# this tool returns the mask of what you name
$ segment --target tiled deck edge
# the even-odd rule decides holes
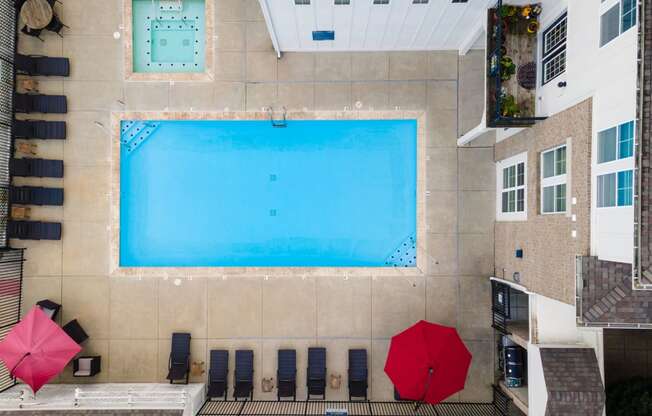
[[[377,112],[361,111],[334,112],[330,111],[302,112],[287,112],[287,120],[345,120],[372,119],[379,120],[402,119],[417,119],[417,125],[417,263],[417,267],[398,268],[382,267],[261,267],[144,267],[131,268],[119,266],[120,234],[120,124],[123,120],[267,120],[270,116],[265,112],[134,112],[112,112],[111,119],[112,143],[111,148],[111,212],[109,237],[110,241],[110,275],[115,276],[156,276],[160,277],[171,276],[205,277],[225,275],[251,274],[260,275],[315,275],[406,276],[425,275],[426,255],[424,244],[426,236],[425,215],[425,194],[426,160],[425,149],[426,137],[425,114],[420,111],[381,111]]]

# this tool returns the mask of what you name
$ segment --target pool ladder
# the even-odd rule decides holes
[[[275,119],[274,116],[274,111],[273,107],[269,106],[267,110],[270,120],[272,127],[279,128],[283,128],[287,127],[287,111],[286,106],[282,107],[283,111],[282,119]]]

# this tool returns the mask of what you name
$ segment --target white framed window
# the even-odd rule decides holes
[[[636,25],[637,21],[637,0],[620,0],[614,5],[601,15],[600,22],[600,47],[604,46],[620,35]]]
[[[598,140],[597,163],[599,164],[632,157],[634,149],[634,121],[630,121],[608,129],[598,132]]]
[[[631,206],[633,203],[633,170],[626,170],[597,176],[597,207],[601,208]]]
[[[542,83],[545,84],[565,72],[566,64],[566,50],[567,28],[567,14],[565,12],[542,33],[542,66],[543,70]]]
[[[350,0],[334,0],[334,5],[350,5]]]
[[[546,214],[565,213],[567,208],[567,148],[565,144],[541,153],[541,213]]]
[[[389,4],[389,0],[373,0],[373,4],[376,5],[385,5]]]
[[[527,152],[526,152],[501,161],[496,164],[497,193],[496,202],[496,216],[498,221],[523,221],[527,219]]]
[[[296,6],[297,5],[310,5],[310,0],[294,0]]]

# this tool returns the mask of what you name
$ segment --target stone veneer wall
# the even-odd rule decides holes
[[[588,99],[495,145],[495,160],[499,161],[527,150],[527,221],[511,222],[497,221],[495,229],[495,276],[511,280],[514,272],[520,272],[520,283],[532,291],[569,304],[574,304],[575,288],[575,255],[588,255],[590,247],[590,174],[591,152],[591,100]],[[570,149],[567,170],[570,177],[570,194],[577,199],[576,205],[569,204],[567,214],[540,215],[540,152],[567,142],[570,137]],[[515,257],[516,248],[523,248],[524,256],[521,260]],[[577,230],[577,238],[572,238],[571,230]],[[575,214],[578,220],[572,223],[571,214]]]

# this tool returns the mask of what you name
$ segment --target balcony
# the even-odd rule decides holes
[[[544,118],[535,117],[535,105],[537,78],[537,44],[539,25],[538,17],[542,10],[539,4],[520,6],[504,4],[499,0],[494,8],[488,9],[487,34],[487,94],[486,113],[487,127],[527,127]]]

